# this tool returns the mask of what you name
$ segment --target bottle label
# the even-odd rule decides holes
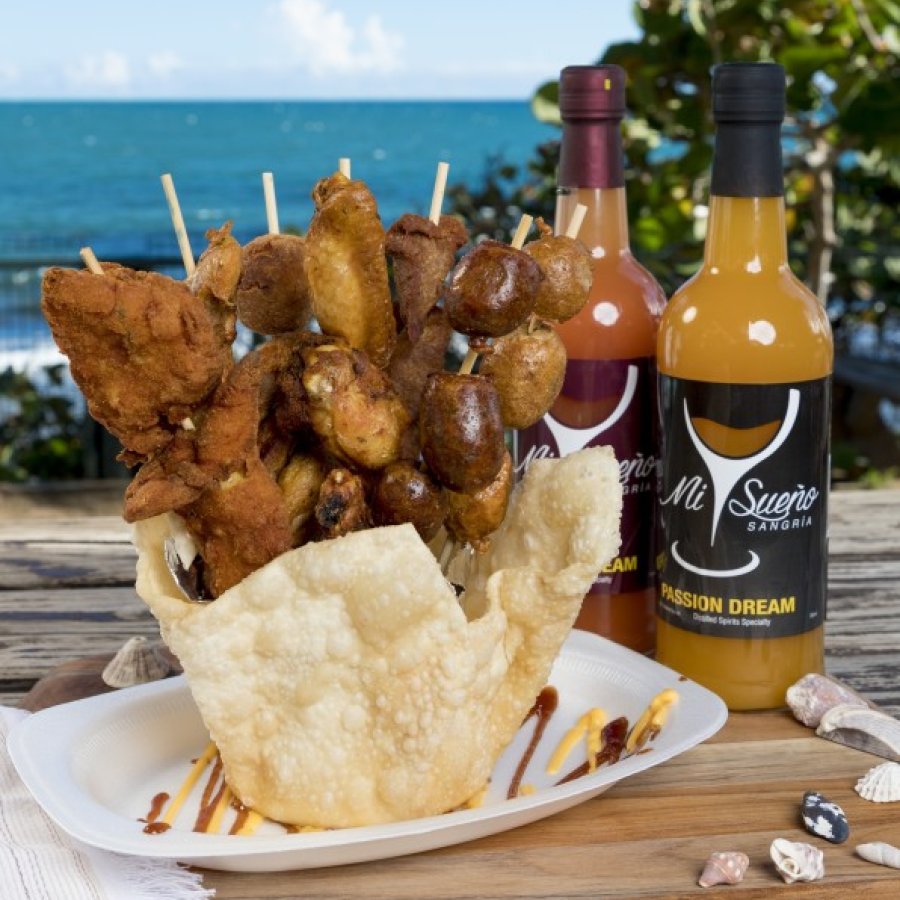
[[[623,493],[623,510],[621,524],[621,546],[618,556],[604,567],[589,593],[606,595],[640,591],[655,584],[654,548],[654,494],[658,476],[653,429],[655,421],[655,361],[651,357],[621,360],[569,360],[561,393],[551,409],[537,424],[519,432],[517,438],[517,477],[521,476],[534,459],[563,456],[586,447],[608,445],[613,448],[618,462]]]
[[[698,382],[661,376],[662,460],[659,494],[661,532],[658,615],[673,625],[700,634],[727,637],[779,637],[801,634],[822,625],[825,616],[827,495],[829,483],[828,440],[831,379],[772,385],[733,385]]]

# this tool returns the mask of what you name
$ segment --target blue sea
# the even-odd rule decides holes
[[[50,338],[38,308],[42,269],[49,263],[79,265],[78,248],[90,244],[101,259],[178,256],[159,177],[165,171],[173,175],[195,255],[204,247],[203,232],[231,218],[237,236],[242,242],[266,230],[260,172],[274,172],[281,225],[305,229],[313,210],[310,192],[315,181],[336,169],[339,156],[351,157],[353,176],[365,179],[374,192],[386,224],[406,211],[427,212],[437,161],[450,162],[450,184],[480,185],[489,156],[524,164],[537,144],[555,136],[556,130],[535,121],[526,102],[183,102],[0,103],[0,364],[48,357]]]

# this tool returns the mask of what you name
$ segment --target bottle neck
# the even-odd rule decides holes
[[[766,270],[777,270],[787,265],[787,256],[782,164],[779,122],[722,122],[717,127],[707,236],[704,254],[705,265],[712,270],[742,271],[753,275]]]
[[[572,119],[563,121],[558,178],[558,186],[569,188],[619,188],[624,186],[624,161],[621,138],[620,119]]]
[[[740,271],[753,274],[782,269],[787,266],[787,255],[784,201],[782,197],[735,197],[713,196],[711,200],[707,235],[704,253],[704,265],[712,271]]]
[[[555,218],[556,234],[564,234],[578,204],[586,206],[587,212],[577,237],[591,253],[594,259],[601,259],[608,256],[620,256],[629,252],[629,233],[625,187],[610,188],[568,187],[561,186],[558,190]]]

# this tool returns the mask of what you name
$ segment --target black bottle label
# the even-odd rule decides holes
[[[520,478],[533,459],[564,456],[586,447],[608,445],[612,447],[618,461],[623,494],[620,553],[600,572],[589,593],[605,595],[642,591],[655,582],[654,521],[654,493],[658,476],[653,427],[655,419],[655,360],[649,357],[621,360],[569,360],[561,393],[551,409],[538,423],[517,434],[517,474]]]
[[[696,382],[664,376],[660,377],[661,440],[659,616],[672,624],[699,634],[727,637],[778,637],[801,634],[822,624],[825,615],[827,494],[829,485],[828,446],[830,379],[775,385],[743,385]]]

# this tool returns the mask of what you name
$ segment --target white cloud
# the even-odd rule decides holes
[[[76,62],[65,67],[64,74],[72,86],[94,88],[124,89],[131,83],[131,72],[128,60],[123,54],[108,49],[101,54],[84,56]]]
[[[177,71],[184,68],[184,63],[178,55],[170,51],[163,51],[149,56],[147,60],[147,66],[152,75],[163,79],[168,78]]]
[[[399,55],[404,43],[402,35],[387,30],[378,15],[368,16],[359,34],[349,23],[343,11],[329,8],[323,0],[281,0],[279,11],[299,60],[315,75],[348,74],[367,72],[388,73],[403,68]]]

